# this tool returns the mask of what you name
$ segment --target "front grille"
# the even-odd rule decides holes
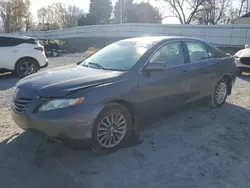
[[[240,62],[245,65],[250,65],[250,57],[242,57],[244,58],[240,58]]]
[[[22,114],[25,109],[28,105],[29,104],[32,102],[32,99],[22,98],[18,99],[15,99],[13,103],[13,107],[16,112],[20,114]]]

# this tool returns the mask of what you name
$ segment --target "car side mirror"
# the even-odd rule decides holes
[[[164,70],[166,66],[164,65],[166,64],[160,61],[154,61],[156,62],[152,62],[146,65],[148,66],[145,67],[145,71],[147,72],[162,71]]]
[[[84,57],[85,58],[80,61],[76,63],[78,65],[82,63],[82,62],[94,54],[90,54],[88,55],[87,55]]]
[[[76,65],[80,65],[84,60],[77,62]]]

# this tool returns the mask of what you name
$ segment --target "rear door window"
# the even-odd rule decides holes
[[[207,46],[208,53],[210,58],[221,58],[226,57],[226,53],[225,55],[223,52],[216,48],[213,48],[209,46]]]
[[[6,37],[0,37],[0,47],[7,47],[8,46],[7,39]]]
[[[208,53],[210,58],[219,58],[219,55],[216,51],[209,47],[207,47]]]
[[[17,46],[21,44],[37,44],[35,40],[36,39],[21,39],[17,38],[5,37],[0,37],[0,47],[10,47]]]
[[[207,51],[206,46],[199,42],[191,41],[187,41],[185,42],[187,47],[190,59],[191,62],[195,62],[204,60],[209,59],[209,56]]]
[[[6,45],[10,47],[19,45],[23,43],[23,39],[13,38],[6,38]]]

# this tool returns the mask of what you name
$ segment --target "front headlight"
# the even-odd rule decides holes
[[[82,98],[70,99],[58,99],[52,100],[43,104],[42,105],[42,106],[37,110],[41,112],[46,111],[58,109],[65,108],[70,106],[79,105],[84,101],[85,97],[80,97]]]

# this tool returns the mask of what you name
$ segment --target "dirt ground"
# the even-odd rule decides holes
[[[250,187],[250,87],[250,75],[245,75],[237,78],[232,94],[221,109],[213,109],[199,105],[193,106],[189,108],[181,109],[176,112],[156,118],[144,124],[139,136],[130,147],[123,148],[116,152],[107,156],[98,156],[90,150],[75,150],[56,143],[49,142],[29,132],[24,132],[15,125],[10,116],[10,104],[14,86],[18,79],[12,75],[7,74],[0,77],[0,188],[77,188],[81,187],[94,188],[173,188],[216,187],[237,188]],[[48,69],[76,62],[82,59],[83,54],[72,54],[65,56],[50,59],[50,65]]]

